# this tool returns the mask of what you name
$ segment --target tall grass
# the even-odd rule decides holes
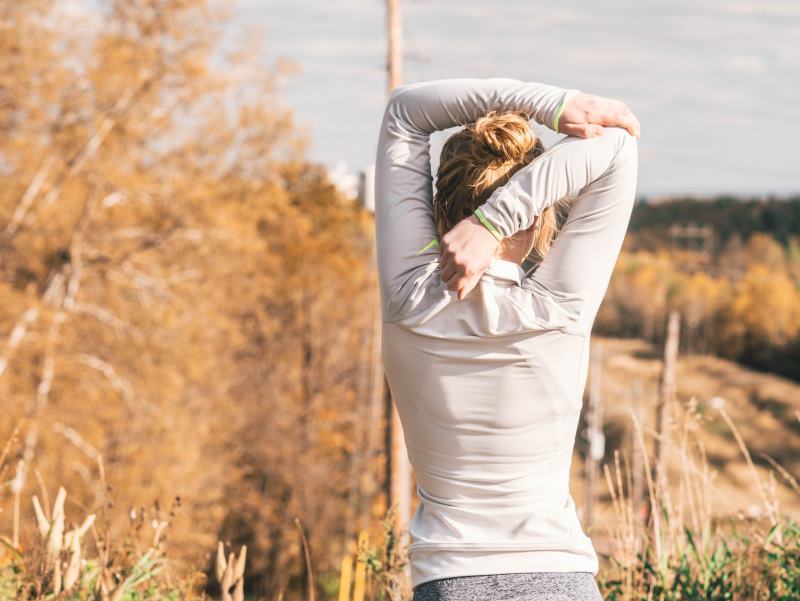
[[[792,476],[770,458],[765,458],[774,468],[765,473],[757,468],[745,443],[720,398],[711,399],[711,416],[704,416],[698,409],[698,401],[694,397],[684,404],[672,403],[672,426],[664,433],[665,463],[662,470],[652,465],[645,434],[635,415],[631,414],[636,450],[641,453],[646,489],[643,503],[636,507],[631,462],[623,462],[619,451],[615,451],[613,462],[603,466],[611,500],[613,518],[606,529],[613,540],[611,554],[598,579],[607,601],[681,600],[780,601],[800,600],[800,525],[789,515],[782,514],[777,492],[776,473],[797,493],[800,489]],[[718,417],[725,422],[747,465],[759,503],[746,511],[724,512],[715,485],[716,474],[709,461],[703,439],[703,422]]]
[[[0,601],[68,600],[127,601],[169,601],[205,599],[205,595],[198,590],[204,583],[204,576],[178,579],[171,574],[165,552],[164,534],[170,523],[156,507],[130,511],[128,529],[118,540],[110,535],[108,527],[94,514],[77,516],[66,510],[67,491],[61,486],[51,506],[45,489],[40,490],[42,501],[36,493],[32,497],[32,510],[29,515],[34,521],[36,527],[11,536],[0,535]],[[231,588],[234,596],[223,587],[223,601],[243,601],[240,591],[244,562],[244,550],[236,565],[229,567],[223,556],[217,558],[220,581]],[[4,482],[8,467],[6,460],[16,436],[12,435],[0,453],[0,482]],[[20,505],[19,494],[15,494],[15,507]],[[174,506],[168,515],[174,514]]]
[[[768,456],[757,466],[721,399],[713,399],[709,407],[701,407],[693,397],[685,404],[673,404],[671,425],[664,434],[664,465],[655,467],[649,447],[657,433],[647,431],[631,412],[631,427],[638,461],[618,450],[603,468],[610,497],[605,528],[612,545],[598,577],[605,601],[800,601],[800,525],[780,506],[777,481],[781,479],[800,497],[800,486],[792,475]],[[65,507],[66,491],[61,487],[51,505],[45,491],[32,497],[30,515],[37,525],[19,545],[6,536],[0,536],[0,600],[73,600],[132,601],[205,599],[205,576],[176,579],[169,568],[162,535],[170,524],[153,513],[131,514],[131,533],[115,543],[95,515],[69,515]],[[353,599],[379,601],[410,599],[411,593],[406,576],[407,558],[406,533],[398,537],[393,528],[395,515],[390,511],[380,525],[381,534],[374,545],[361,544],[351,557],[342,558],[347,587],[325,587],[324,599],[350,599],[351,579]],[[705,424],[712,419],[721,419],[739,449],[750,478],[750,487],[759,503],[744,510],[727,511],[716,484],[717,474],[706,450]],[[216,572],[222,601],[243,601],[245,551],[227,556],[221,544],[217,550]],[[8,443],[0,453],[0,482],[9,452]],[[310,581],[305,597],[313,600],[316,587]],[[634,482],[640,482],[644,491],[634,491]],[[641,474],[635,474],[632,465],[641,465]],[[309,563],[306,574],[315,578]]]

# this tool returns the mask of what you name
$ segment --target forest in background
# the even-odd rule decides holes
[[[19,429],[0,481],[0,533],[13,533],[18,514],[21,544],[29,547],[37,536],[30,496],[54,497],[59,484],[68,490],[66,513],[70,520],[94,511],[101,538],[119,543],[144,514],[170,520],[165,536],[175,569],[213,571],[215,541],[248,546],[247,590],[257,593],[304,590],[307,566],[294,518],[303,525],[319,587],[333,590],[342,554],[361,528],[375,528],[386,509],[384,456],[365,428],[377,296],[372,266],[373,218],[327,181],[324,169],[307,161],[304,140],[277,92],[282,70],[261,66],[253,39],[221,44],[223,16],[199,0],[108,1],[96,14],[75,16],[44,0],[0,1],[0,293],[0,448]],[[737,232],[712,252],[671,245],[662,228],[672,203],[635,209],[632,228],[598,321],[597,332],[661,340],[668,308],[678,307],[684,318],[683,349],[716,353],[789,375],[796,369],[800,305],[797,237],[778,235],[790,218],[775,219],[775,234],[731,220],[726,225],[687,210],[686,219]]]
[[[639,337],[658,342],[664,340],[664,324],[670,309],[677,309],[683,317],[681,348],[684,352],[707,353],[734,360],[748,366],[800,381],[800,198],[766,201],[722,197],[711,201],[684,199],[654,204],[637,203],[632,214],[630,228],[607,295],[598,315],[595,333],[624,337]]]
[[[637,247],[654,250],[663,245],[669,234],[672,225],[701,224],[713,228],[714,240],[713,247],[720,251],[733,236],[744,240],[757,233],[767,234],[783,245],[788,245],[800,235],[800,196],[774,197],[763,198],[719,196],[708,199],[700,199],[692,197],[676,197],[656,202],[643,199],[637,206],[631,217],[629,232],[637,234]]]
[[[593,332],[605,336],[641,338],[658,343],[665,341],[667,316],[671,310],[678,310],[682,316],[681,351],[716,355],[756,369],[800,381],[800,197],[757,199],[722,196],[711,199],[679,198],[650,202],[641,198],[634,206],[628,231],[605,298],[600,308]],[[542,258],[534,255],[523,265],[527,268],[534,267]],[[563,225],[568,213],[568,205],[559,210],[559,223]]]
[[[22,498],[21,540],[36,536],[29,498],[45,484],[52,499],[59,484],[68,488],[66,515],[93,510],[109,539],[118,540],[138,510],[174,517],[167,533],[171,558],[186,569],[211,567],[217,539],[249,546],[248,573],[259,578],[248,587],[280,591],[302,570],[294,516],[304,523],[317,569],[324,572],[359,525],[343,511],[348,498],[371,503],[379,484],[366,475],[354,482],[353,461],[381,460],[360,457],[359,425],[365,418],[357,402],[370,356],[362,340],[373,324],[376,288],[369,260],[373,244],[371,216],[338,192],[320,167],[305,160],[305,143],[275,91],[282,69],[262,67],[252,39],[221,46],[220,31],[224,17],[199,0],[115,1],[95,13],[74,17],[45,0],[0,1],[0,296],[0,447],[21,427],[0,492],[0,532],[14,531],[14,499]]]

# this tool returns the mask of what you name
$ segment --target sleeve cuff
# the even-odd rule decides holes
[[[555,113],[552,125],[552,129],[556,132],[559,132],[559,121],[564,108],[567,103],[576,95],[580,93],[580,90],[574,89],[569,89],[565,91],[564,96],[561,103]]]
[[[503,219],[502,214],[492,205],[486,202],[474,211],[476,216],[487,229],[499,240],[506,237],[510,237],[514,232],[510,223]],[[479,211],[481,216],[478,215]]]
[[[474,214],[478,219],[492,234],[498,241],[502,241],[503,236],[498,230],[485,216],[483,212],[480,207],[475,209]]]

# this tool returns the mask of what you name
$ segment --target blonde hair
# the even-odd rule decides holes
[[[459,222],[473,213],[475,209],[485,202],[495,189],[505,184],[514,173],[544,152],[542,142],[534,133],[527,119],[523,114],[512,112],[499,113],[492,111],[451,136],[442,147],[437,175],[436,189],[433,199],[433,209],[436,228],[440,238]],[[558,229],[555,204],[547,207],[537,218],[532,249],[542,257],[549,251]],[[513,243],[510,237],[500,242],[504,246]]]

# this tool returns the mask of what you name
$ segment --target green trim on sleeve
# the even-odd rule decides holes
[[[565,105],[570,98],[571,100],[571,96],[569,93],[565,93],[564,98],[556,111],[554,118],[553,125],[553,130],[558,133],[560,133],[558,129],[558,124],[560,117]]]
[[[500,242],[503,238],[502,234],[498,231],[494,225],[488,221],[483,212],[479,207],[473,212],[478,219],[493,235]]]
[[[415,255],[419,255],[433,247],[438,245],[439,244],[438,239],[434,238],[424,247],[419,251]]]

